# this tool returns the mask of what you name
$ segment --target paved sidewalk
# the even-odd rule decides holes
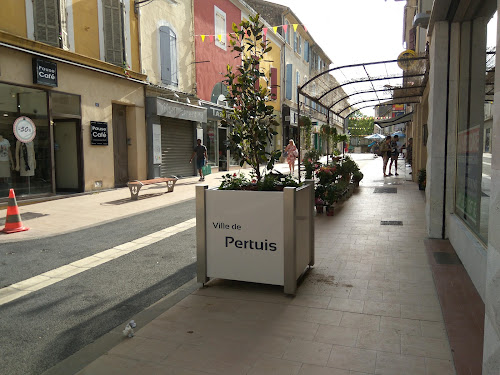
[[[195,197],[195,186],[200,183],[197,177],[178,179],[173,192],[169,193],[165,183],[145,186],[140,191],[138,200],[133,202],[130,198],[130,192],[128,187],[65,197],[60,199],[50,200],[38,203],[24,205],[22,201],[18,201],[20,214],[24,225],[31,229],[27,231],[5,235],[0,232],[0,242],[10,242],[27,240],[60,234],[104,223],[184,201]],[[211,186],[218,186],[221,181],[221,176],[230,172],[219,172],[208,175],[205,182]],[[0,218],[5,219],[6,215],[6,209],[0,209]]]
[[[155,374],[198,375],[206,374],[249,375],[283,374],[306,375],[358,375],[367,374],[450,375],[455,373],[440,307],[425,250],[424,197],[402,168],[398,177],[381,177],[381,158],[366,156],[366,160],[359,161],[365,177],[356,193],[337,209],[334,217],[316,216],[316,264],[305,277],[295,297],[285,296],[281,287],[213,279],[204,289],[193,285],[185,298],[177,301],[149,323],[138,329],[134,338],[122,338],[120,343],[81,370],[78,374]],[[147,204],[139,200],[136,205]]]

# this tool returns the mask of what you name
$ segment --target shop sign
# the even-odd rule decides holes
[[[21,116],[14,121],[13,128],[13,132],[15,136],[19,141],[23,143],[27,143],[32,142],[36,135],[36,127],[33,121],[29,118],[25,116]]]
[[[281,194],[273,192],[258,192],[258,200],[252,195],[257,192],[207,190],[206,195],[206,238],[207,260],[207,276],[219,277],[234,280],[258,282],[276,285],[283,285],[284,273],[283,200],[276,197]]]
[[[157,98],[157,115],[162,116],[203,123],[207,121],[207,112],[206,108],[203,108],[185,104],[162,98]]]
[[[108,145],[108,123],[106,122],[91,121],[90,123],[91,127],[91,145]]]
[[[152,125],[153,133],[153,164],[161,164],[162,159],[161,138],[161,125],[159,124],[154,124]]]
[[[57,64],[53,62],[37,58],[33,58],[33,83],[47,86],[56,87],[58,86],[57,77]]]

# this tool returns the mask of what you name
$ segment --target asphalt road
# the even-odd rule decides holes
[[[196,254],[195,227],[167,238],[13,301],[0,307],[0,375],[38,375],[121,324],[190,280],[195,276],[195,260]],[[185,221],[194,217],[195,204],[192,200],[94,227],[62,235],[24,242],[0,244],[0,288],[29,278],[50,270]]]

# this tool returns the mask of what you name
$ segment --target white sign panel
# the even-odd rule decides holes
[[[162,159],[161,138],[161,125],[157,124],[153,124],[152,126],[153,134],[153,164],[161,164]]]
[[[279,192],[227,191],[213,190],[206,190],[206,221],[207,277],[263,283],[275,285],[284,285],[283,193]]]
[[[13,132],[15,136],[19,141],[23,143],[27,143],[32,142],[36,135],[36,127],[33,121],[29,117],[23,116],[16,119],[13,124]]]

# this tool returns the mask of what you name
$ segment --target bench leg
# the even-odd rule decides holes
[[[131,195],[131,200],[136,200],[138,199],[138,195],[140,190],[142,186],[140,185],[129,185],[129,187]]]
[[[166,184],[167,184],[168,192],[173,192],[175,183],[177,181],[167,181]]]

